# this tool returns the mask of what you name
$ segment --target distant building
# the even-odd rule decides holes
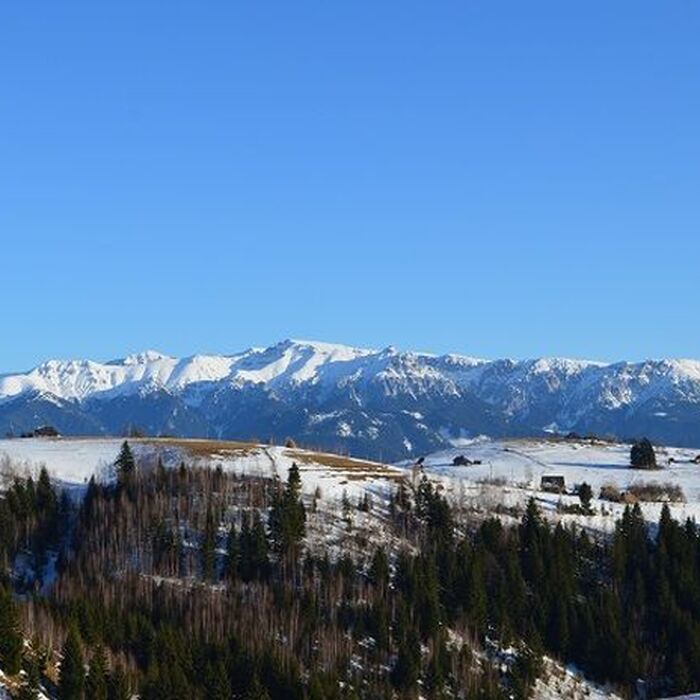
[[[452,465],[455,466],[468,466],[472,465],[472,461],[463,455],[458,455],[453,458]]]
[[[21,437],[57,437],[60,435],[57,429],[52,426],[48,425],[44,425],[39,427],[28,433],[23,433]]]
[[[547,492],[562,494],[566,492],[565,477],[562,475],[542,475],[540,489]]]
[[[696,464],[700,465],[700,455],[697,455],[696,457],[691,460],[694,464]]]

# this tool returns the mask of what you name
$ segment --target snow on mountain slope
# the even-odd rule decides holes
[[[666,385],[688,390],[694,399],[700,396],[700,361],[684,360],[651,361],[637,364],[623,363],[615,365],[557,358],[520,361],[506,360],[489,361],[455,355],[436,356],[398,351],[392,347],[378,351],[320,342],[287,340],[265,349],[251,349],[235,355],[197,355],[179,360],[152,350],[102,364],[89,360],[47,361],[26,374],[0,375],[0,399],[34,391],[49,393],[61,399],[78,400],[120,388],[125,392],[147,386],[179,391],[194,383],[227,381],[234,384],[263,384],[269,386],[310,383],[345,383],[354,377],[378,380],[390,392],[398,392],[402,385],[412,391],[426,391],[436,386],[472,390],[493,403],[503,403],[511,412],[534,394],[556,393],[582,377],[593,379],[601,402],[615,408],[630,401],[643,390],[646,397],[658,390],[660,378]]]
[[[88,360],[48,361],[25,374],[0,376],[0,399],[34,391],[49,393],[61,399],[78,400],[118,389],[125,393],[147,387],[178,391],[197,383],[227,380],[235,384],[273,384],[314,382],[321,368],[333,363],[346,362],[369,355],[371,351],[318,342],[284,341],[267,349],[251,349],[235,355],[197,355],[179,360],[151,350],[102,364]]]
[[[700,361],[670,360],[607,364],[557,358],[526,360],[484,360],[450,354],[439,356],[393,349],[371,350],[319,342],[286,340],[266,348],[253,348],[233,355],[199,355],[178,359],[151,350],[107,363],[84,360],[63,361],[51,360],[26,373],[0,376],[0,432],[18,432],[53,422],[64,433],[119,433],[128,425],[138,425],[150,433],[226,437],[293,436],[312,444],[378,457],[398,458],[447,446],[449,439],[486,433],[494,436],[537,435],[551,430],[601,433],[629,437],[645,434],[660,442],[700,446]]]

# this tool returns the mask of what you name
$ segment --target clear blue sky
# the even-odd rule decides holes
[[[0,290],[2,297],[0,371],[21,370],[49,357],[109,358],[152,347],[174,354],[228,352],[292,336],[367,345],[497,356],[564,355],[605,359],[700,355],[700,4],[694,0],[479,1],[221,2],[77,2],[3,2],[0,11]]]

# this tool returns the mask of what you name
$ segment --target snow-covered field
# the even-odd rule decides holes
[[[448,492],[478,507],[490,508],[496,505],[522,507],[532,495],[545,511],[554,511],[559,503],[570,504],[578,503],[577,497],[541,492],[540,487],[542,475],[559,475],[564,477],[567,492],[586,481],[592,488],[594,495],[593,505],[596,511],[594,516],[565,516],[563,520],[576,520],[590,528],[609,530],[625,505],[597,499],[602,485],[614,484],[622,492],[634,485],[653,483],[669,483],[680,487],[685,497],[684,503],[669,503],[673,516],[679,519],[690,517],[700,519],[700,465],[691,462],[699,452],[681,448],[656,448],[657,462],[660,468],[656,470],[636,470],[630,468],[630,445],[613,443],[551,439],[527,439],[497,440],[481,439],[430,455],[425,459],[424,470],[433,477],[441,480]],[[647,520],[658,520],[662,503],[641,503],[641,507]],[[453,458],[459,455],[482,464],[466,466],[452,466]]]
[[[495,440],[482,439],[430,455],[424,460],[423,471],[442,484],[448,494],[473,508],[487,512],[498,507],[523,507],[529,497],[534,496],[545,510],[554,513],[559,503],[578,503],[578,498],[542,492],[540,486],[542,475],[564,476],[568,492],[583,481],[591,484],[594,494],[595,516],[566,515],[565,519],[582,521],[590,528],[609,530],[623,509],[623,505],[597,500],[602,485],[613,484],[623,491],[635,484],[654,482],[675,484],[682,489],[686,502],[669,504],[675,518],[695,517],[700,521],[700,465],[692,463],[697,451],[677,448],[657,448],[657,461],[662,468],[652,472],[629,469],[629,445],[597,442],[537,439]],[[401,475],[414,478],[418,475],[410,461],[391,466],[333,455],[274,446],[194,440],[145,439],[129,441],[140,459],[154,459],[159,455],[169,467],[184,461],[196,464],[221,465],[224,469],[253,475],[286,477],[288,468],[296,461],[300,466],[305,492],[310,493],[319,487],[324,497],[340,498],[345,490],[353,499],[367,489],[380,496]],[[93,475],[106,479],[123,440],[114,438],[0,439],[0,463],[5,455],[15,466],[35,471],[44,464],[53,477],[69,485],[83,485]],[[642,507],[646,517],[653,521],[659,517],[661,503],[643,503]],[[457,454],[482,464],[466,466],[452,466]]]
[[[697,450],[675,448],[656,448],[657,462],[661,469],[650,471],[630,469],[630,445],[587,441],[531,439],[493,441],[482,439],[430,455],[425,459],[425,467],[429,472],[461,479],[475,480],[491,478],[501,478],[512,484],[530,483],[538,485],[543,475],[557,474],[565,476],[567,489],[584,481],[590,484],[596,493],[603,484],[614,482],[623,490],[640,481],[667,481],[680,485],[689,501],[700,501],[700,466],[690,461],[699,454]],[[454,467],[451,462],[460,454],[472,461],[481,461],[482,465]]]
[[[113,439],[50,439],[32,438],[24,439],[0,440],[0,459],[6,456],[12,461],[13,466],[35,471],[42,466],[46,467],[54,478],[71,485],[86,483],[93,474],[99,474],[113,463],[118,452],[121,441]]]
[[[178,466],[182,461],[195,465],[221,466],[224,470],[256,476],[287,478],[288,469],[295,462],[299,465],[305,492],[312,493],[318,486],[324,495],[334,495],[340,498],[344,490],[350,495],[356,495],[365,489],[379,487],[381,483],[400,477],[404,472],[400,468],[341,456],[275,446],[201,440],[157,439],[136,439],[128,441],[138,460],[155,461],[159,456],[167,467]],[[98,479],[108,479],[123,440],[115,438],[28,438],[0,440],[0,463],[9,461],[14,469],[35,473],[44,465],[53,478],[70,486],[85,485],[94,474]]]

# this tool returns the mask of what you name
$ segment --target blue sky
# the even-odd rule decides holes
[[[109,358],[152,347],[174,354],[226,352],[292,337],[487,356],[562,355],[605,359],[700,355],[700,4],[694,1],[478,2],[179,2],[13,2],[0,7],[0,292],[3,300],[0,371],[21,370],[49,357]]]

